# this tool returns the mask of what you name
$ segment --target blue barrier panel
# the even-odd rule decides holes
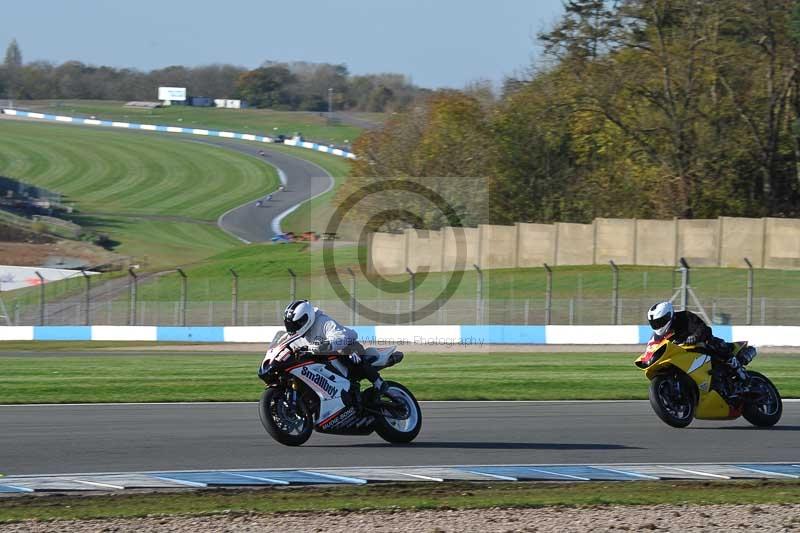
[[[733,342],[732,326],[726,325],[713,325],[712,327],[713,335],[723,339],[727,342]],[[648,326],[639,326],[639,342],[644,344],[648,342],[652,336],[653,330]]]
[[[374,342],[376,337],[376,333],[375,326],[347,326],[349,327],[357,332],[359,340],[370,342]]]
[[[498,344],[546,344],[545,326],[512,326],[488,325],[486,326],[461,326],[461,341],[473,344],[483,343]]]
[[[713,325],[712,328],[713,335],[723,339],[727,342],[733,342],[732,326],[728,325]]]
[[[157,341],[199,342],[224,342],[224,327],[157,327]]]
[[[91,326],[35,326],[33,332],[33,340],[56,341],[56,340],[69,341],[86,341],[91,340]]]
[[[648,343],[652,336],[653,332],[652,328],[649,326],[639,326],[639,342],[643,344]]]

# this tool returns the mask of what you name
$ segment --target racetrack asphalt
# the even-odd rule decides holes
[[[424,465],[659,462],[663,463],[799,461],[800,402],[785,402],[782,422],[773,429],[755,429],[745,421],[696,421],[687,429],[671,429],[655,417],[647,401],[561,402],[422,402],[424,428],[413,444],[393,447],[374,434],[363,438],[316,434],[302,447],[283,447],[268,436],[259,422],[256,403],[236,403],[0,406],[0,473],[11,474],[47,474],[93,472],[258,468],[303,468]]]
[[[267,242],[274,236],[273,221],[286,211],[328,190],[333,185],[333,178],[321,167],[307,160],[270,149],[268,145],[261,147],[235,141],[227,141],[219,139],[192,139],[193,141],[209,144],[248,155],[259,157],[277,169],[285,183],[285,190],[280,192],[265,190],[261,200],[262,206],[256,206],[257,198],[227,212],[219,217],[218,224],[222,229],[247,242]],[[266,201],[266,195],[273,193],[272,200]]]

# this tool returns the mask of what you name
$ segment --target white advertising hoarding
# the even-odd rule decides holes
[[[158,99],[164,101],[186,101],[186,88],[172,87],[159,87],[158,92]]]

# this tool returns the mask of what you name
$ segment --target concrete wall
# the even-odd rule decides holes
[[[721,239],[720,266],[727,267],[742,267],[746,265],[744,258],[748,258],[755,268],[763,268],[764,239],[766,219],[759,219],[724,217],[720,217],[719,222],[721,226]]]
[[[517,266],[541,266],[543,263],[556,264],[555,243],[555,226],[546,224],[518,223],[519,231],[517,261]]]
[[[405,232],[408,239],[407,243],[408,255],[408,268],[415,272],[427,270],[427,271],[438,272],[442,271],[442,236],[440,231],[418,230],[411,229]]]
[[[556,223],[556,265],[586,265],[594,263],[594,226],[590,224]]]
[[[404,272],[406,267],[406,234],[373,233],[370,237],[369,262],[370,271],[385,275],[392,273]]]
[[[677,264],[678,258],[676,254],[677,248],[677,220],[636,220],[636,237],[635,264],[640,265],[667,266],[673,266]]]
[[[617,264],[635,264],[637,231],[636,220],[632,219],[611,219],[599,218],[594,221],[595,227],[595,263],[599,264],[613,261]]]
[[[408,230],[405,234],[373,234],[370,248],[370,264],[374,271],[385,275],[404,273],[407,265],[414,272],[424,269],[448,271],[455,269],[459,246],[461,250],[461,268],[470,269],[474,263],[484,268],[540,267],[544,263],[552,265],[574,265],[607,264],[610,259],[621,265],[675,266],[683,256],[692,267],[745,267],[744,257],[748,258],[756,268],[800,269],[800,220],[771,218],[757,219],[722,217],[714,220],[663,220],[597,219],[591,224],[556,223],[552,225],[520,223],[513,226],[481,225],[477,228],[443,228],[441,232]]]
[[[518,230],[517,226],[483,225],[479,225],[480,241],[480,253],[478,266],[489,269],[496,268],[514,268],[516,263]]]
[[[766,218],[764,262],[765,268],[800,268],[800,220],[794,219],[786,219]]]
[[[478,260],[479,246],[479,232],[478,228],[443,228],[442,231],[443,236],[442,241],[442,267],[444,271],[452,271],[460,262],[465,270],[471,269],[473,264],[477,264]]]
[[[720,243],[719,238],[719,220],[678,220],[678,237],[677,256],[685,258],[690,266],[717,266],[719,262]]]

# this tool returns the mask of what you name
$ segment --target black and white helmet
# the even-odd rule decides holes
[[[293,302],[287,306],[284,312],[284,323],[287,333],[294,335],[303,335],[311,328],[315,320],[316,312],[314,307],[310,304],[308,300],[299,300]]]
[[[672,304],[669,300],[655,304],[648,310],[648,321],[655,334],[659,336],[663,336],[670,330],[674,314],[674,309]]]

